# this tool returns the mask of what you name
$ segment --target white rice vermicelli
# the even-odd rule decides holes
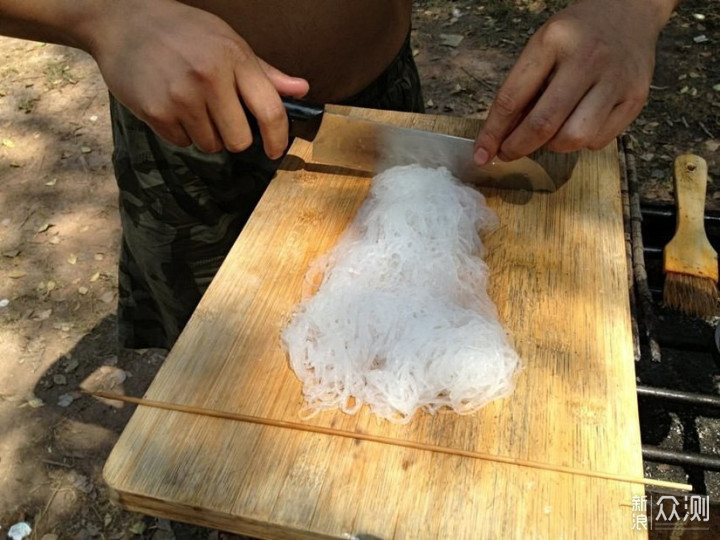
[[[486,293],[488,269],[482,258],[484,248],[477,231],[495,228],[497,220],[480,193],[454,179],[446,169],[427,169],[414,165],[389,169],[373,180],[369,196],[336,246],[313,265],[309,274],[324,274],[318,292],[298,306],[282,336],[294,372],[301,379],[308,412],[337,407],[350,414],[367,404],[374,413],[395,422],[408,422],[419,408],[432,413],[446,406],[461,414],[472,413],[494,399],[507,396],[513,389],[513,376],[520,363],[498,319],[496,308]]]

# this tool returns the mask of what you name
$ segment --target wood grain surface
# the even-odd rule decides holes
[[[633,530],[632,497],[644,494],[643,486],[375,443],[139,406],[106,462],[104,476],[117,501],[128,509],[264,538],[419,538],[642,538],[645,534]],[[598,152],[584,152],[572,162],[572,177],[553,194],[499,191],[483,192],[500,219],[500,228],[485,237],[491,274],[490,293],[524,363],[512,397],[492,403],[474,416],[420,414],[408,425],[389,424],[364,411],[351,417],[331,410],[306,421],[315,425],[565,466],[639,477],[643,474],[636,397],[617,151],[614,144]],[[279,334],[300,298],[308,263],[332,247],[366,196],[371,179],[355,172],[311,164],[311,145],[297,140],[146,395],[149,399],[296,422],[303,404],[300,383],[289,368]],[[343,108],[348,113],[408,126],[473,137],[479,127],[475,120]]]

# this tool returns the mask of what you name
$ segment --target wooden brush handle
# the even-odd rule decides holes
[[[687,237],[705,238],[706,234],[704,230],[704,218],[707,181],[707,162],[702,158],[694,154],[679,155],[675,161],[674,171],[675,181],[675,193],[677,205],[677,233]]]

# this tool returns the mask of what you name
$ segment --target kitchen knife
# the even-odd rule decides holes
[[[283,102],[289,118],[291,136],[298,137],[313,143],[312,156],[314,162],[378,173],[393,166],[416,164],[427,167],[446,167],[454,176],[467,183],[479,186],[503,189],[517,189],[552,192],[558,188],[543,167],[535,161],[526,157],[508,162],[496,160],[482,167],[477,166],[473,160],[474,140],[439,133],[399,127],[394,125],[329,112],[321,105],[285,98]]]

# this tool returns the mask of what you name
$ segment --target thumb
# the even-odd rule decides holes
[[[265,74],[271,82],[280,95],[298,98],[302,97],[308,93],[309,89],[309,85],[308,81],[302,78],[290,76],[270,65],[264,61],[259,59],[260,65]]]

